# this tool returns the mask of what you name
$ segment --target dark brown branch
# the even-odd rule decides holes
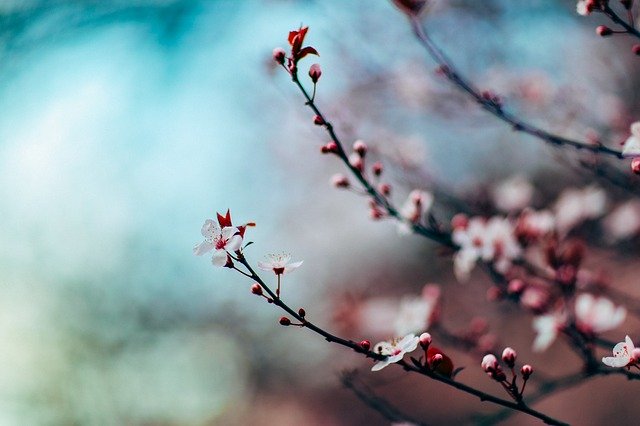
[[[430,38],[417,17],[411,17],[410,21],[414,32],[421,45],[425,48],[431,57],[439,66],[445,76],[459,89],[477,102],[481,107],[500,120],[510,125],[514,131],[524,133],[555,146],[568,146],[576,149],[609,156],[620,159],[624,158],[621,151],[615,150],[601,144],[591,144],[571,139],[551,133],[535,126],[520,119],[515,115],[504,110],[501,104],[485,96],[460,74],[452,63]]]

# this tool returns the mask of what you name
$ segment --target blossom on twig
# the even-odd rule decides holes
[[[624,367],[635,361],[634,352],[635,348],[631,338],[627,335],[624,342],[617,343],[612,350],[614,357],[603,357],[602,362],[606,365],[610,367]]]
[[[241,248],[243,239],[238,228],[231,226],[219,227],[212,219],[207,219],[203,225],[201,231],[204,241],[194,247],[193,251],[195,255],[199,256],[214,250],[212,258],[212,263],[216,266],[221,267],[227,265],[229,258],[227,251],[235,251]]]
[[[409,334],[399,340],[394,339],[377,343],[374,347],[374,352],[388,357],[379,361],[372,367],[371,371],[378,371],[393,363],[400,361],[404,356],[405,353],[409,353],[415,350],[419,343],[420,339],[413,334]]]
[[[615,328],[622,324],[626,317],[627,310],[621,306],[616,307],[611,300],[604,297],[596,297],[587,293],[583,293],[576,298],[575,307],[576,324],[579,329],[585,333],[592,334],[598,334]]]
[[[259,269],[267,271],[273,271],[277,275],[283,275],[287,273],[291,272],[297,268],[302,265],[303,261],[289,263],[291,259],[291,254],[281,253],[279,254],[269,254],[265,256],[268,259],[264,262],[260,261],[257,264]]]

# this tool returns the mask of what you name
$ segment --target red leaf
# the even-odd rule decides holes
[[[296,59],[299,60],[305,57],[306,55],[311,54],[319,56],[319,54],[316,50],[315,48],[308,46],[299,51],[300,52],[296,55]]]

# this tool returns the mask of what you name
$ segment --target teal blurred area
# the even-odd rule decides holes
[[[0,425],[123,425],[289,424],[343,425],[383,422],[374,415],[349,412],[348,403],[330,398],[338,386],[335,374],[352,358],[297,330],[282,330],[276,325],[279,314],[249,294],[250,283],[230,271],[214,269],[207,257],[194,258],[192,248],[199,240],[203,220],[230,207],[235,220],[257,222],[248,251],[257,261],[264,253],[286,250],[306,263],[285,285],[294,306],[316,300],[315,315],[328,322],[333,290],[350,285],[371,289],[371,282],[382,277],[387,292],[413,268],[405,287],[420,288],[436,265],[425,265],[424,256],[433,250],[414,240],[398,240],[394,226],[366,221],[366,203],[351,194],[333,192],[326,183],[340,165],[324,163],[316,153],[326,137],[310,126],[310,118],[286,77],[268,65],[273,47],[285,45],[287,32],[303,23],[310,26],[309,41],[320,50],[324,75],[320,101],[343,123],[371,113],[359,128],[340,127],[348,133],[383,138],[382,124],[399,124],[397,137],[418,137],[435,169],[450,181],[470,176],[466,159],[481,155],[483,148],[470,140],[477,129],[470,126],[447,130],[439,117],[426,118],[415,125],[405,123],[416,115],[395,116],[389,106],[370,103],[368,87],[390,69],[404,69],[407,58],[423,61],[425,56],[411,40],[404,18],[386,2],[275,0],[3,0],[0,4],[0,340]],[[510,44],[496,48],[497,33],[465,46],[484,55],[466,57],[462,49],[451,48],[465,70],[513,59],[520,69],[536,64],[564,80],[572,72],[555,66],[563,51],[539,52],[543,43],[530,42],[531,33],[560,31],[550,21],[584,34],[570,13],[573,2],[539,1],[524,25],[512,17],[523,15],[513,1],[488,1],[500,10],[500,21],[517,34]],[[497,21],[480,17],[476,1],[458,2],[434,24],[452,48],[464,44],[452,21],[483,33]],[[513,170],[532,166],[529,155],[539,155],[540,149],[527,144],[512,163]],[[273,420],[256,419],[255,406]],[[495,141],[497,129],[489,128],[484,136]],[[495,164],[490,152],[478,163]],[[404,262],[379,274],[378,267]],[[340,97],[359,98],[367,107]]]

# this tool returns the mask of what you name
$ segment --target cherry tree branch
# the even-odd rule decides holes
[[[237,253],[232,258],[243,265],[246,269],[250,279],[257,283],[271,298],[271,303],[277,306],[299,322],[304,327],[323,337],[326,341],[347,347],[370,358],[378,360],[387,358],[370,350],[366,350],[358,343],[335,335],[329,332],[307,320],[305,316],[288,306],[280,297],[275,294],[259,275],[255,272],[242,253]],[[437,373],[425,367],[419,368],[402,360],[396,363],[405,370],[423,375],[477,397],[482,401],[490,402],[508,408],[522,412],[539,419],[548,424],[557,425],[567,425],[565,423],[531,408],[522,401],[515,402],[494,396]]]
[[[597,154],[606,155],[620,159],[624,158],[622,152],[608,147],[600,143],[591,144],[571,139],[551,133],[524,121],[513,114],[504,110],[501,104],[491,97],[486,96],[473,86],[471,82],[464,78],[451,62],[438,47],[428,35],[417,17],[411,16],[410,22],[415,35],[420,43],[427,51],[433,60],[439,65],[442,72],[450,82],[477,102],[481,107],[500,120],[510,125],[514,131],[524,133],[557,147],[567,146]]]
[[[631,19],[630,24],[621,17],[610,7],[608,3],[605,3],[603,6],[601,11],[615,23],[619,25],[625,29],[626,33],[640,39],[640,32],[633,25]],[[598,9],[594,10],[597,11]]]

